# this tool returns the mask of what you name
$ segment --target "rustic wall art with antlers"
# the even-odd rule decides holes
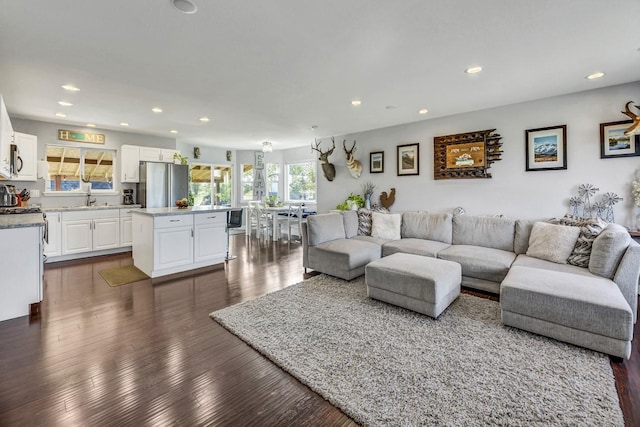
[[[501,136],[490,129],[465,133],[434,137],[434,180],[449,179],[491,178],[491,174],[487,172],[493,162],[501,160]]]

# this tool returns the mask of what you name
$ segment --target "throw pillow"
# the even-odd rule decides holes
[[[361,208],[357,211],[358,215],[358,228],[357,235],[362,236],[371,236],[371,228],[372,224],[371,213],[374,212],[390,212],[386,208],[375,205],[372,209]]]
[[[390,214],[373,212],[371,213],[372,221],[371,236],[382,239],[397,240],[401,238],[401,214]]]
[[[526,255],[560,264],[566,264],[568,258],[571,254],[580,233],[580,227],[558,225],[541,222],[536,222],[533,226],[530,237],[528,249]]]
[[[565,215],[565,217],[549,221],[554,224],[580,227],[580,234],[577,240],[574,248],[571,254],[567,260],[567,263],[573,265],[581,267],[588,268],[592,250],[593,242],[606,227],[607,223],[599,218],[582,218],[569,215]]]

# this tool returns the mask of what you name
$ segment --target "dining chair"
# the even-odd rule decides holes
[[[254,229],[256,230],[256,237],[258,233],[258,222],[257,217],[256,206],[260,206],[258,201],[249,201],[247,205],[247,210],[245,230],[245,234],[250,237]]]
[[[259,241],[262,236],[267,240],[270,238],[272,230],[272,218],[269,212],[263,209],[261,205],[257,204],[252,208],[255,212],[256,222],[256,236]]]
[[[297,242],[301,242],[301,235],[302,223],[306,221],[306,217],[304,211],[304,205],[289,205],[289,213],[287,219],[288,235],[288,239],[291,243],[292,239],[292,228],[295,228],[297,232]]]

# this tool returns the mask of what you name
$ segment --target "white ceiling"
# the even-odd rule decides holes
[[[0,0],[0,88],[11,116],[83,126],[95,122],[99,128],[123,130],[119,122],[130,122],[128,131],[172,137],[169,131],[176,128],[180,141],[239,149],[258,149],[263,140],[273,141],[274,150],[310,144],[313,139],[355,132],[640,80],[640,32],[637,25],[640,9],[639,0],[461,0],[453,1],[397,0],[298,0],[246,1],[194,0],[200,10],[194,15],[179,14],[167,0],[115,0],[103,1],[59,0]],[[485,68],[479,75],[466,75],[464,69],[477,64]],[[64,84],[74,84],[82,91],[70,94],[60,87]],[[599,70],[607,75],[592,82],[584,77]],[[58,100],[72,101],[73,107],[58,107]],[[418,108],[429,108],[427,116],[417,115]],[[165,110],[159,115],[150,111],[155,105]],[[212,118],[207,125],[198,120],[201,115]],[[361,98],[362,106],[353,107],[350,101]],[[55,117],[57,111],[67,113],[66,120]]]

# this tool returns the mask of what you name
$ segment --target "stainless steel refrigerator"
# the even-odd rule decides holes
[[[188,198],[189,190],[189,186],[188,179],[189,169],[188,165],[182,165],[165,163],[147,162],[140,163],[140,180],[137,186],[137,194],[138,202],[145,208],[170,207],[175,207],[175,202],[183,198]]]

